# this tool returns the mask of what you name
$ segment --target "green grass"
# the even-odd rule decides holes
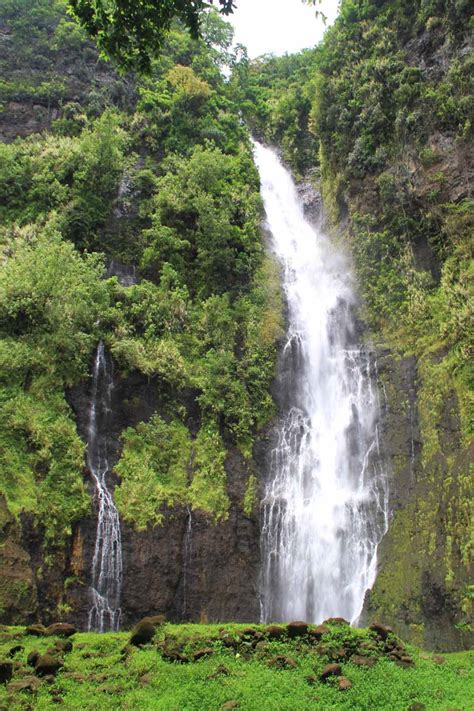
[[[52,682],[42,681],[36,693],[20,692],[13,694],[3,684],[0,688],[0,709],[52,709],[60,702],[64,709],[153,709],[165,711],[218,711],[225,702],[235,700],[244,711],[305,711],[309,709],[356,709],[362,711],[406,711],[415,703],[424,704],[427,711],[454,709],[466,711],[472,708],[472,690],[474,686],[473,653],[445,654],[443,663],[436,663],[430,655],[412,647],[406,647],[416,664],[404,669],[382,655],[382,647],[368,631],[335,626],[318,643],[299,640],[266,641],[255,650],[244,643],[234,648],[226,648],[218,638],[222,625],[167,625],[157,631],[153,643],[142,648],[134,648],[124,657],[121,653],[130,637],[127,632],[106,634],[78,633],[73,637],[73,651],[64,656],[64,667]],[[308,683],[307,677],[316,677],[341,645],[366,646],[366,653],[378,658],[373,668],[357,667],[349,661],[342,663],[342,672],[354,685],[349,691],[339,691],[337,681]],[[19,680],[33,671],[26,665],[26,654],[35,649],[43,653],[55,639],[26,636],[21,628],[5,628],[0,634],[0,660],[5,660],[11,647],[19,643],[25,647],[13,657],[16,664],[13,682]],[[160,645],[179,647],[186,656],[203,647],[213,647],[212,655],[187,665],[162,659]],[[276,654],[291,657],[298,667],[280,670],[267,665]],[[236,635],[246,625],[226,625],[225,629]],[[225,673],[217,672],[225,666]]]

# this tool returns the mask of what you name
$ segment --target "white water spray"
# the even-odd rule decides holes
[[[255,157],[261,180],[261,190],[274,249],[282,267],[284,289],[288,310],[288,334],[282,357],[281,385],[287,411],[280,426],[278,442],[271,455],[271,465],[263,503],[261,606],[262,622],[301,619],[316,623],[333,616],[342,616],[355,624],[361,613],[365,594],[375,581],[377,547],[388,526],[388,500],[386,478],[379,453],[378,430],[378,396],[374,381],[374,364],[366,350],[356,344],[353,317],[355,302],[350,267],[345,256],[306,220],[290,175],[273,151],[255,143]]]
[[[87,450],[87,464],[95,486],[95,493],[98,509],[96,538],[92,566],[92,583],[90,589],[91,604],[88,620],[88,629],[101,632],[119,629],[121,616],[120,601],[122,582],[122,556],[121,535],[119,515],[105,477],[110,473],[107,451],[107,439],[103,431],[111,412],[111,397],[113,386],[111,367],[105,352],[104,344],[99,342],[94,362],[92,394],[89,415]]]

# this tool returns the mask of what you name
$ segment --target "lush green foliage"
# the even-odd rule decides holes
[[[146,2],[142,0],[68,0],[74,14],[105,54],[114,59],[125,69],[135,68],[141,71],[150,71],[151,57],[161,49],[174,20],[178,19],[189,28],[193,37],[198,38],[202,18],[201,13],[215,0],[163,0],[152,2]],[[231,14],[234,6],[233,0],[216,0],[215,4],[220,6],[220,11],[226,15]]]
[[[224,646],[219,639],[220,625],[175,625],[167,624],[155,635],[155,642],[140,649],[132,648],[126,658],[120,655],[129,634],[78,634],[73,637],[73,650],[64,657],[65,666],[51,685],[44,680],[33,695],[23,692],[8,693],[3,684],[0,690],[0,703],[14,710],[23,708],[32,701],[36,710],[50,709],[54,699],[61,698],[67,709],[157,709],[167,711],[178,708],[188,711],[218,711],[227,701],[235,701],[243,711],[279,711],[292,709],[296,711],[338,709],[385,711],[404,711],[408,708],[424,708],[428,711],[443,711],[451,707],[466,711],[470,708],[474,668],[472,653],[450,654],[440,659],[411,648],[416,664],[411,668],[403,668],[381,657],[372,668],[358,667],[350,662],[342,662],[343,674],[354,684],[350,690],[339,691],[336,678],[323,684],[316,678],[332,654],[349,641],[353,645],[374,643],[367,630],[351,630],[334,626],[324,638],[325,654],[303,643],[286,639],[264,643],[256,653],[243,645],[239,651]],[[16,653],[14,661],[24,665],[28,653],[33,650],[43,652],[53,644],[51,638],[25,637],[20,629],[3,630],[0,637],[0,654],[3,658],[11,647],[20,643],[26,648]],[[167,661],[161,655],[159,645],[164,639],[169,647],[180,646],[189,655],[205,646],[213,652],[198,661],[185,664]],[[278,655],[292,659],[296,667],[280,669],[268,663]],[[225,625],[229,637],[237,641],[245,625]],[[20,679],[21,667],[15,671],[14,682]]]
[[[201,508],[215,518],[225,517],[228,505],[224,464],[229,446],[238,446],[245,457],[250,456],[255,433],[274,411],[268,388],[273,375],[277,339],[280,334],[279,288],[273,267],[264,258],[259,230],[261,206],[248,136],[239,118],[239,109],[219,67],[230,61],[231,31],[216,13],[207,14],[201,28],[203,39],[195,40],[176,26],[169,30],[148,76],[131,87],[126,107],[102,89],[123,86],[111,70],[99,63],[104,82],[97,91],[89,67],[91,46],[63,10],[64,4],[38,0],[27,5],[0,0],[10,30],[12,47],[22,51],[31,27],[30,41],[51,69],[77,60],[82,102],[70,101],[71,91],[78,91],[74,71],[66,73],[64,91],[55,97],[56,114],[45,121],[48,131],[0,144],[0,288],[2,463],[2,486],[12,513],[33,512],[49,538],[61,539],[90,506],[82,483],[83,450],[64,392],[87,377],[94,349],[100,338],[106,343],[122,376],[138,370],[158,393],[159,409],[149,423],[138,423],[124,432],[116,500],[124,516],[140,528],[161,523],[163,507],[180,504]],[[34,54],[27,52],[24,66],[10,50],[2,57],[5,75],[20,76],[27,89],[15,101],[39,101],[36,83],[44,70],[34,68]],[[138,284],[126,287],[105,273],[112,260],[137,265]],[[18,109],[7,104],[4,122]],[[32,79],[25,76],[31,63]]]
[[[254,133],[269,142],[278,145],[284,157],[290,164],[297,178],[317,166],[318,142],[311,119],[312,98],[315,92],[315,70],[319,53],[318,48],[297,54],[280,57],[267,56],[250,62],[245,53],[238,57],[233,69],[232,83],[250,127]]]

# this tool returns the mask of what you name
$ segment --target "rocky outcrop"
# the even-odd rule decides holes
[[[427,461],[423,461],[418,395],[419,377],[416,359],[412,357],[399,359],[386,350],[379,354],[378,367],[381,391],[384,395],[382,439],[390,480],[391,518],[388,531],[379,547],[379,572],[373,589],[368,593],[361,621],[362,625],[373,619],[382,619],[392,624],[396,632],[426,648],[452,650],[471,647],[473,639],[467,624],[463,624],[463,595],[470,584],[464,549],[459,544],[467,522],[463,502],[469,503],[468,468],[469,452],[460,448],[460,434],[455,397],[446,403],[439,429],[442,449]]]
[[[37,593],[31,559],[28,550],[23,546],[21,525],[20,521],[15,519],[8,509],[4,496],[0,494],[0,608],[2,619],[11,623],[15,623],[33,620],[37,609]]]
[[[249,516],[242,510],[248,474],[246,466],[237,450],[231,450],[226,461],[228,495],[231,502],[227,519],[217,523],[207,514],[180,507],[165,510],[163,525],[140,532],[122,523],[123,582],[121,607],[123,626],[129,627],[145,615],[165,614],[169,620],[231,620],[241,621],[258,619],[259,611],[257,583],[260,561],[258,512]],[[120,434],[127,427],[149,419],[154,412],[160,412],[163,407],[156,384],[137,373],[122,378],[117,372],[112,397],[112,416],[106,433],[111,466],[117,462],[120,455]],[[88,591],[96,531],[96,518],[92,516],[80,522],[74,532],[64,577],[69,581],[63,597],[69,611],[68,617],[82,628],[86,628],[90,603]],[[89,389],[86,383],[70,392],[69,400],[77,418],[79,431],[85,439],[88,421]],[[191,406],[190,418],[194,417]]]

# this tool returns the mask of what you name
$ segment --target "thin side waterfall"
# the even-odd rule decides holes
[[[187,609],[188,577],[188,570],[191,553],[192,539],[192,510],[188,505],[187,510],[187,517],[186,528],[183,547],[183,601],[181,617],[186,620]]]
[[[104,344],[100,342],[97,349],[94,362],[92,392],[89,415],[87,450],[87,464],[95,486],[95,498],[98,510],[96,538],[92,566],[92,578],[90,590],[91,606],[89,611],[88,624],[89,630],[102,632],[119,629],[121,616],[120,601],[122,582],[122,557],[121,534],[119,515],[106,481],[109,469],[105,428],[111,413],[111,396],[113,388],[112,365],[105,351]]]
[[[378,425],[379,407],[374,359],[364,348],[357,344],[353,314],[355,302],[350,265],[345,256],[305,219],[291,176],[271,149],[255,143],[255,157],[261,180],[261,190],[274,250],[282,266],[282,277],[288,312],[287,340],[282,354],[280,379],[286,411],[280,425],[277,444],[271,454],[271,463],[262,508],[262,534],[261,617],[264,622],[297,619],[318,623],[331,616],[342,616],[355,625],[362,610],[365,593],[375,582],[377,547],[388,526],[388,501],[387,480],[379,450]]]

